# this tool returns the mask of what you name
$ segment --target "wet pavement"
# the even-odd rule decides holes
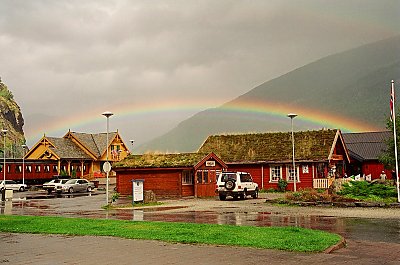
[[[299,226],[307,228],[323,230],[340,234],[348,241],[348,247],[337,251],[328,258],[320,254],[311,255],[299,254],[282,255],[282,252],[261,250],[246,250],[246,258],[250,252],[256,252],[261,255],[273,256],[277,259],[266,259],[275,264],[295,264],[296,261],[286,257],[292,257],[308,263],[325,262],[329,260],[328,264],[340,264],[344,262],[351,262],[355,264],[400,264],[400,218],[375,218],[343,217],[314,214],[300,214],[292,214],[288,211],[283,210],[279,211],[272,210],[264,211],[264,207],[257,207],[265,204],[262,199],[236,202],[229,201],[223,202],[216,200],[203,200],[191,199],[174,203],[166,201],[164,205],[158,207],[134,208],[125,208],[106,210],[100,208],[106,204],[104,192],[97,191],[90,193],[80,193],[69,195],[48,195],[43,192],[35,192],[15,193],[13,201],[0,202],[0,214],[27,215],[39,215],[77,217],[130,220],[137,221],[159,221],[205,223],[237,225],[262,226]],[[159,248],[162,253],[167,249],[177,249],[169,254],[170,262],[156,264],[185,264],[190,258],[184,262],[180,259],[182,255],[182,249],[190,248],[193,253],[204,251],[208,254],[199,254],[199,264],[214,264],[205,258],[211,252],[215,252],[215,257],[220,258],[218,254],[212,247],[196,246],[189,247],[177,244],[157,243],[144,243],[145,244],[154,244],[153,248]],[[56,236],[46,237],[34,235],[0,234],[0,236],[14,244],[21,245],[27,240],[46,240],[48,244],[59,243],[62,249],[63,236]],[[54,259],[53,252],[48,253],[38,249],[40,260],[31,264],[43,264]],[[137,264],[151,264],[155,257],[160,255],[154,253]],[[237,264],[242,263],[228,258],[218,264]],[[88,246],[90,239],[84,237],[69,240],[79,242],[83,240]],[[223,251],[229,256],[233,248],[224,248],[218,247],[219,251]],[[105,243],[102,247],[107,248],[107,240],[96,239],[96,244]],[[130,203],[129,199],[120,199],[119,204],[126,205]],[[132,243],[126,241],[115,240],[122,243],[121,248]],[[3,260],[16,260],[12,254],[9,258]],[[195,204],[206,205],[198,208],[194,207]],[[21,259],[21,263],[14,264],[26,264],[26,260]],[[132,263],[120,261],[119,265]],[[89,261],[84,259],[86,264],[95,264]],[[245,262],[251,264],[262,264],[258,262]],[[258,256],[258,261],[264,260],[262,256]],[[64,259],[62,263],[70,263]],[[165,257],[159,257],[166,261]],[[70,264],[82,264],[79,262]],[[107,262],[99,264],[110,264]]]
[[[313,215],[292,215],[280,212],[265,212],[252,209],[237,211],[238,206],[230,206],[229,202],[223,207],[213,205],[211,199],[211,206],[205,210],[196,210],[186,205],[168,206],[168,204],[161,207],[149,207],[141,209],[125,208],[106,210],[100,208],[106,204],[104,192],[97,191],[90,193],[79,193],[58,195],[41,192],[14,193],[14,200],[0,203],[0,214],[61,216],[127,220],[140,221],[156,221],[179,222],[258,226],[296,226],[327,231],[340,234],[347,239],[358,240],[365,240],[400,244],[400,218],[362,218]],[[128,199],[121,199],[119,203],[126,206],[132,201]],[[200,203],[210,203],[210,200],[201,200]],[[249,203],[254,202],[249,199]]]

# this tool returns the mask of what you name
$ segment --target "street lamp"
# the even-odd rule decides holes
[[[295,166],[295,145],[294,140],[293,123],[293,119],[299,115],[292,113],[287,114],[287,115],[291,120],[291,125],[292,143],[292,161],[293,165],[294,183],[294,191],[296,192],[297,172]]]
[[[25,151],[27,147],[28,146],[24,144],[20,146],[23,148],[23,152],[22,163],[23,161],[22,168],[22,178],[23,184],[25,184],[24,179],[25,181],[25,155],[26,155]]]
[[[3,177],[4,183],[5,185],[6,175],[6,133],[9,131],[6,129],[2,129],[2,131],[1,131],[4,138],[3,156],[4,160],[3,161]]]
[[[111,166],[109,162],[109,154],[108,150],[109,146],[109,136],[108,138],[109,132],[109,117],[113,115],[113,113],[109,111],[107,111],[101,114],[107,118],[107,142],[106,153],[107,151],[106,158],[106,162],[103,166],[104,171],[106,171],[106,203],[108,206],[109,202],[109,173],[111,169]]]

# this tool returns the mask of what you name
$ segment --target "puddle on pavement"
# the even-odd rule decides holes
[[[43,204],[46,200],[28,200],[26,201],[9,201],[0,203],[0,214],[37,215],[51,215],[108,219],[116,219],[138,221],[155,221],[180,222],[235,225],[258,226],[262,227],[267,226],[296,226],[313,229],[317,229],[337,233],[348,239],[395,243],[400,243],[400,220],[394,219],[341,218],[337,217],[321,216],[316,215],[294,216],[287,215],[283,213],[263,212],[236,212],[232,211],[228,208],[223,212],[210,210],[208,211],[191,211],[169,212],[166,210],[172,210],[186,208],[186,206],[159,207],[140,209],[115,209],[106,211],[104,210],[85,210],[63,209],[60,206],[52,205],[51,210],[49,204]]]

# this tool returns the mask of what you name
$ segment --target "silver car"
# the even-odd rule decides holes
[[[71,179],[69,180],[63,184],[57,184],[55,187],[55,191],[58,193],[64,193],[83,192],[90,192],[95,188],[94,183],[87,181],[89,180],[83,179]]]
[[[70,179],[54,179],[50,181],[43,184],[43,189],[45,190],[49,193],[51,193],[54,189],[55,191],[55,186],[57,186],[57,184],[64,184]]]

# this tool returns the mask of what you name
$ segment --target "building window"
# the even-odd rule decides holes
[[[205,184],[209,182],[209,171],[207,170],[198,170],[197,173],[197,183],[198,183],[202,184],[201,183]]]
[[[183,171],[182,176],[182,184],[185,185],[193,185],[193,176],[192,171],[186,170],[188,171]]]
[[[21,173],[22,171],[22,166],[21,165],[17,165],[15,168],[15,172],[17,173]]]
[[[317,178],[326,178],[326,173],[324,172],[328,171],[324,169],[326,169],[326,167],[324,163],[318,163],[317,166]]]
[[[50,172],[50,166],[49,165],[45,165],[44,168],[44,172],[47,172],[45,173]]]
[[[209,179],[208,172],[209,174],[208,170],[204,170],[206,171],[203,171],[203,183],[208,183]]]
[[[202,183],[202,171],[197,171],[197,183]]]
[[[35,172],[38,173],[42,170],[40,170],[40,165],[36,165],[35,168]]]
[[[119,160],[119,156],[121,151],[120,149],[120,145],[111,145],[111,151],[112,159],[116,159]]]
[[[305,174],[309,174],[309,166],[307,165],[302,165],[302,173]]]
[[[53,173],[58,173],[58,166],[57,165],[53,165]]]
[[[294,172],[293,167],[292,165],[288,165],[287,168],[287,181],[290,182],[294,182]],[[296,182],[299,182],[299,168],[300,167],[296,166],[296,170],[297,178]]]
[[[26,167],[26,171],[28,172],[32,172],[32,167],[33,166],[29,165],[27,166]]]
[[[270,166],[270,182],[278,182],[282,177],[282,167],[280,166]]]

